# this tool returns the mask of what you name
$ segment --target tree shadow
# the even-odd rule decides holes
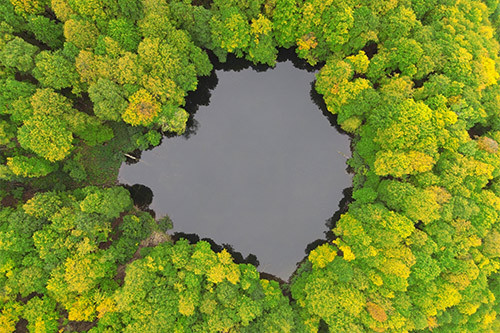
[[[186,125],[186,128],[184,133],[180,135],[170,132],[163,133],[165,137],[169,138],[176,137],[181,137],[187,140],[192,136],[196,135],[200,125],[198,121],[195,119],[195,115],[201,106],[207,106],[209,105],[212,92],[218,84],[218,79],[214,69],[210,74],[211,75],[198,77],[198,81],[197,90],[188,92],[188,93],[185,99],[185,104],[184,109],[189,115]]]
[[[310,83],[311,87],[310,91],[310,95],[311,99],[316,106],[320,109],[322,113],[329,122],[331,126],[335,128],[339,133],[348,135],[348,133],[343,130],[340,126],[337,121],[338,115],[331,113],[328,109],[324,100],[323,96],[317,92],[315,88],[316,80]]]
[[[216,87],[219,81],[217,76],[216,71],[223,71],[227,72],[231,71],[238,72],[250,68],[258,72],[266,72],[274,67],[264,64],[256,64],[244,58],[240,58],[233,54],[228,54],[227,58],[225,62],[220,62],[216,55],[211,50],[205,50],[213,66],[213,69],[210,74],[211,75],[198,77],[198,82],[197,89],[188,93],[185,99],[185,104],[184,109],[188,112],[189,116],[186,126],[186,130],[180,137],[188,139],[196,134],[201,124],[196,120],[195,115],[201,106],[209,106],[212,92]],[[310,72],[317,72],[324,64],[318,64],[313,66],[297,56],[295,48],[285,49],[278,49],[277,62],[283,62],[290,61],[296,68]],[[321,109],[324,115],[328,117],[333,115],[327,111],[323,101],[321,95],[317,94],[312,85],[311,97],[316,105]],[[171,132],[164,132],[164,136],[169,138],[180,136]],[[312,95],[313,91],[315,95]]]
[[[128,190],[133,201],[135,206],[144,211],[152,212],[149,207],[153,200],[154,195],[152,190],[148,187],[144,185],[140,184],[135,184],[131,186],[126,184],[122,186]]]
[[[260,263],[255,255],[251,253],[244,257],[240,252],[236,251],[232,245],[224,243],[220,244],[216,243],[213,239],[206,237],[201,239],[198,234],[192,233],[174,232],[172,236],[174,243],[181,239],[186,239],[191,244],[195,244],[201,241],[205,241],[209,243],[212,251],[218,253],[225,249],[233,257],[235,264],[250,264],[258,267]]]
[[[328,243],[330,243],[337,238],[336,237],[332,230],[335,228],[337,223],[340,219],[342,215],[348,211],[349,205],[352,201],[352,196],[353,188],[349,187],[343,190],[343,197],[340,201],[338,207],[333,216],[326,220],[325,225],[327,227],[327,231],[324,232],[326,238],[321,238],[314,241],[308,244],[305,249],[306,257],[309,255],[312,250],[319,246]]]

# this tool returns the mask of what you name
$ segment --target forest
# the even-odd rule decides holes
[[[311,332],[500,332],[500,84],[500,0],[0,0],[0,332]],[[354,172],[352,202],[333,228],[334,240],[314,248],[287,284],[261,277],[253,264],[237,264],[227,250],[216,251],[205,241],[172,240],[168,215],[159,219],[133,203],[129,191],[117,183],[118,170],[127,153],[158,145],[164,134],[183,134],[189,115],[184,108],[188,92],[197,90],[199,77],[210,75],[213,68],[208,53],[222,62],[231,54],[258,64],[275,65],[279,49],[292,49],[309,64],[319,66],[315,87],[343,130],[352,136],[352,157],[347,162]]]

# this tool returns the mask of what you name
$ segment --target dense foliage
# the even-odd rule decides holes
[[[31,332],[84,331],[97,332],[281,332],[399,332],[425,330],[440,332],[500,332],[500,168],[499,1],[493,0],[119,0],[0,0],[0,333],[26,328]],[[127,190],[114,184],[125,153],[159,144],[163,132],[183,134],[189,114],[184,110],[186,93],[196,90],[199,76],[209,75],[213,67],[206,52],[211,52],[222,62],[230,53],[258,64],[275,65],[279,48],[295,48],[299,57],[320,68],[315,86],[341,127],[353,136],[353,155],[348,164],[354,169],[353,200],[334,228],[335,240],[314,249],[286,286],[261,278],[253,265],[235,263],[226,251],[214,252],[206,242],[171,241],[162,223],[134,207]]]

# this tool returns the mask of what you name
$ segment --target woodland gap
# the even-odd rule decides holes
[[[337,211],[345,189],[351,186],[351,176],[346,171],[346,156],[350,156],[349,137],[335,129],[335,120],[324,108],[322,97],[314,91],[315,69],[306,70],[294,59],[287,59],[281,51],[281,60],[274,68],[259,66],[251,68],[247,62],[231,57],[226,64],[216,64],[211,76],[200,80],[198,90],[187,98],[187,110],[192,114],[186,134],[182,136],[165,137],[161,145],[151,150],[142,152],[138,163],[122,165],[119,176],[121,182],[129,185],[141,184],[150,188],[154,195],[150,208],[156,212],[157,217],[169,214],[174,224],[173,232],[196,233],[201,238],[209,238],[220,244],[229,244],[244,256],[255,254],[259,263],[259,271],[269,273],[287,280],[303,257],[308,244],[325,238],[328,222]]]

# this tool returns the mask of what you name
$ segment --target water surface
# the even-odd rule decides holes
[[[155,149],[142,152],[139,163],[121,166],[119,181],[129,184],[142,184],[150,188],[154,194],[151,207],[159,217],[167,213],[174,222],[174,231],[193,233],[210,238],[220,244],[227,243],[244,255],[255,254],[260,263],[259,270],[287,279],[296,267],[296,263],[304,258],[306,245],[325,236],[325,221],[333,216],[343,196],[342,191],[351,185],[351,176],[346,173],[346,156],[350,155],[348,135],[339,133],[311,97],[311,84],[315,79],[315,73],[294,67],[291,61],[277,63],[275,68],[260,72],[250,68],[234,71],[215,70],[217,85],[211,93],[208,106],[200,106],[191,122],[189,135],[167,138]]]

